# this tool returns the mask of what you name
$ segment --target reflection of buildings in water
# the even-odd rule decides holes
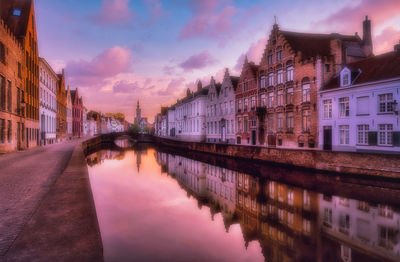
[[[136,166],[138,174],[140,172],[140,168],[142,159],[142,155],[146,155],[147,153],[147,149],[144,150],[140,149],[135,149],[135,151],[134,151],[136,155]]]
[[[333,196],[328,196],[320,194],[320,208],[321,226],[323,237],[323,243],[331,243],[328,245],[323,245],[323,258],[332,258],[326,261],[336,261],[335,258],[345,261],[359,261],[363,259],[365,261],[400,261],[400,215],[398,211],[394,211],[392,207],[385,205],[374,205],[367,202]]]
[[[234,223],[240,224],[246,247],[252,241],[259,241],[265,259],[269,261],[388,261],[400,261],[400,245],[399,241],[400,215],[387,206],[381,205],[371,205],[365,202],[337,197],[327,197],[312,191],[266,179],[226,169],[180,156],[157,152],[155,157],[163,170],[176,179],[187,192],[197,198],[200,204],[209,206],[212,217],[220,211],[223,217],[226,230]]]
[[[125,156],[125,152],[119,151],[105,150],[101,150],[97,152],[90,155],[86,157],[87,164],[90,166],[93,166],[104,162],[104,160],[123,160]]]

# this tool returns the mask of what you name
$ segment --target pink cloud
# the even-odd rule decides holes
[[[154,89],[155,87],[154,85],[150,86],[151,82],[151,79],[146,79],[141,87],[138,81],[133,82],[125,81],[127,80],[122,80],[115,83],[113,87],[113,91],[114,93],[135,94],[138,92],[147,91]]]
[[[134,14],[129,8],[129,4],[130,0],[103,0],[102,4],[98,12],[93,17],[94,22],[104,25],[119,25],[124,24],[130,21],[134,18]]]
[[[185,79],[183,78],[176,78],[178,79],[173,79],[171,80],[166,88],[162,90],[160,90],[156,93],[160,96],[170,96],[174,95],[180,90],[182,90],[182,84],[184,83]]]
[[[398,44],[400,40],[400,31],[395,28],[390,26],[391,27],[386,27],[381,33],[381,34],[376,36],[375,39],[374,44],[375,44],[374,49],[376,52],[374,53],[381,53],[387,51],[393,50],[395,44]]]
[[[200,69],[205,67],[216,63],[216,60],[210,55],[208,51],[204,51],[200,53],[195,55],[190,56],[190,57],[179,65],[185,71],[191,71],[195,69]]]
[[[240,74],[245,58],[246,54],[248,58],[248,61],[252,61],[256,63],[257,65],[261,60],[262,56],[267,43],[267,38],[265,37],[260,39],[256,42],[251,44],[249,48],[246,52],[239,56],[239,57],[236,64],[233,69],[234,69],[234,73],[236,73]]]
[[[178,38],[181,39],[203,37],[212,37],[221,38],[231,33],[233,27],[232,22],[233,17],[238,13],[235,7],[230,5],[225,6],[220,10],[220,6],[231,2],[225,0],[219,1],[211,0],[207,0],[199,1],[193,0],[189,3],[194,14],[192,18],[188,22],[182,29]]]
[[[105,50],[100,54],[94,58],[90,61],[81,60],[68,62],[66,66],[66,72],[68,77],[72,84],[80,85],[92,85],[98,83],[102,83],[107,78],[113,77],[121,73],[127,72],[131,67],[132,63],[131,58],[131,51],[127,49],[117,46]]]
[[[339,32],[353,33],[356,31],[362,30],[362,22],[367,14],[371,20],[373,26],[377,26],[381,25],[387,21],[399,15],[400,11],[400,1],[396,0],[382,0],[378,1],[374,0],[361,0],[358,5],[352,6],[347,6],[339,10],[331,15],[325,19],[321,21],[315,22],[313,26],[322,27]]]

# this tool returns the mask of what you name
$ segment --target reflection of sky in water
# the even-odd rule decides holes
[[[164,174],[160,175],[161,169],[155,160],[153,151],[148,151],[146,156],[142,158],[139,175],[136,168],[136,158],[134,152],[128,152],[123,161],[109,160],[100,165],[89,168],[90,178],[103,240],[105,257],[106,261],[250,261],[264,261],[259,244],[255,242],[251,243],[246,251],[242,233],[238,224],[232,226],[227,234],[222,219],[220,214],[214,216],[214,221],[211,220],[210,208],[204,206],[199,210],[197,200],[192,197],[188,198],[186,192],[180,188],[176,180]]]
[[[88,157],[90,178],[103,240],[106,261],[288,261],[400,261],[400,222],[398,209],[385,205],[375,204],[337,196],[330,196],[229,170],[182,157],[156,152],[152,149],[145,151],[128,151],[124,153],[108,151],[101,151]]]

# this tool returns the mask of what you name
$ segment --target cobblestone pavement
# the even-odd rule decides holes
[[[78,140],[40,147],[25,151],[12,153],[0,156],[0,261],[4,258],[13,243],[33,214],[46,194],[66,167],[70,158],[74,148],[78,141]]]

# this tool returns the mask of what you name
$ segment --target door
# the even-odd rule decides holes
[[[273,134],[269,134],[268,137],[268,146],[271,147],[276,147],[276,136]]]
[[[326,150],[332,150],[332,127],[330,126],[324,126],[323,129],[323,149]]]
[[[251,133],[251,137],[252,145],[256,145],[256,130],[252,130]]]

